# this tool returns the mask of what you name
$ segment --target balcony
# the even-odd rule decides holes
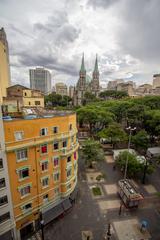
[[[77,143],[73,145],[69,148],[63,148],[60,153],[60,154],[63,158],[64,156],[72,154],[72,153],[78,149],[79,145],[78,141]]]

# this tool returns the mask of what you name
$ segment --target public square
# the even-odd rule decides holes
[[[121,215],[119,215],[120,199],[117,193],[117,184],[118,180],[123,178],[123,177],[118,169],[114,170],[114,161],[112,156],[106,156],[105,161],[99,163],[94,171],[88,171],[85,167],[83,159],[79,158],[79,173],[78,194],[76,202],[72,209],[69,210],[64,217],[49,223],[44,229],[44,236],[45,240],[52,240],[50,239],[63,240],[65,239],[70,240],[79,240],[88,239],[84,236],[90,236],[90,239],[96,240],[103,239],[107,239],[107,235],[108,224],[111,223],[111,235],[110,239],[129,240],[135,240],[147,239],[160,240],[160,230],[159,226],[160,220],[160,209],[159,198],[157,194],[160,191],[158,179],[159,169],[157,169],[154,175],[146,179],[146,183],[144,186],[139,182],[134,182],[138,190],[143,194],[144,198],[138,209],[128,210],[123,205]],[[95,178],[96,174],[103,173],[106,178],[98,183],[102,191],[102,195],[95,197],[90,189],[96,185]],[[141,233],[140,229],[140,225],[143,220],[147,221],[148,224],[146,233]]]

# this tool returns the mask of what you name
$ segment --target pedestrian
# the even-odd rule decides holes
[[[116,170],[116,165],[114,163],[113,168],[113,170]]]

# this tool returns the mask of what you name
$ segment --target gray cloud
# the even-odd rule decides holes
[[[121,14],[119,15],[122,20],[122,24],[117,36],[119,44],[121,48],[125,53],[129,53],[134,57],[142,60],[148,62],[156,62],[160,60],[160,49],[159,45],[160,41],[160,26],[159,22],[160,4],[159,0],[153,0],[155,1],[147,0],[134,1],[132,0],[126,0],[123,6]]]
[[[79,37],[80,30],[76,28],[71,24],[69,22],[68,17],[66,12],[65,11],[63,12],[59,12],[49,17],[47,21],[44,23],[43,24],[39,22],[34,24],[33,28],[37,33],[40,39],[43,35],[43,37],[51,40],[57,44],[55,45],[60,45],[72,42]]]
[[[108,8],[120,0],[89,0],[88,3],[88,5],[90,5],[95,8],[99,7],[104,8]]]
[[[69,64],[62,62],[58,62],[58,59],[52,55],[48,55],[44,56],[36,54],[32,54],[28,52],[22,52],[20,56],[19,57],[19,66],[26,66],[30,68],[34,66],[43,66],[50,69],[57,71],[62,72],[69,75],[76,76],[77,74],[77,70],[74,64],[72,65],[71,63]]]

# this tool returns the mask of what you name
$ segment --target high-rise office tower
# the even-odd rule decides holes
[[[51,73],[47,70],[43,68],[37,68],[35,69],[31,69],[29,70],[30,78],[30,88],[32,89],[36,89],[41,91],[46,94],[51,92]]]
[[[1,28],[0,31],[0,102],[2,102],[4,96],[5,98],[6,94],[6,88],[10,86],[10,74],[9,61],[9,57],[8,44],[5,31],[4,32],[4,28]]]

